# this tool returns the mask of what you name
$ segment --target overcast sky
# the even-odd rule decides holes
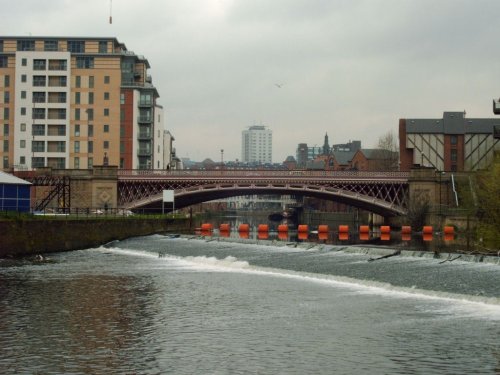
[[[147,58],[151,66],[150,74],[160,94],[159,103],[166,109],[166,127],[174,136],[178,156],[199,160],[209,157],[218,162],[224,148],[224,160],[241,159],[241,132],[253,124],[263,124],[273,130],[273,162],[281,162],[289,155],[294,155],[298,142],[321,146],[327,131],[331,144],[360,140],[365,148],[375,147],[379,137],[391,130],[397,132],[399,118],[440,118],[444,111],[466,111],[469,118],[492,118],[492,98],[500,96],[500,1],[496,0],[142,0],[112,0],[112,24],[109,23],[110,0],[0,0],[2,18],[0,35],[17,36],[66,36],[115,37],[132,51]]]

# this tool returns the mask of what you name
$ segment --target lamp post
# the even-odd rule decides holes
[[[224,164],[223,157],[224,149],[222,149],[220,150],[221,154],[221,171],[222,171]]]

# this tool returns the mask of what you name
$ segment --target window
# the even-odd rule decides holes
[[[122,142],[120,142],[120,153],[125,153],[125,144],[122,140]]]
[[[43,157],[32,157],[32,166],[33,168],[37,168],[44,167],[45,162]]]
[[[73,40],[67,42],[68,50],[69,52],[74,53],[84,53],[85,51],[85,42],[83,41]]]
[[[120,104],[125,104],[125,94],[121,93],[120,96]]]
[[[109,116],[109,108],[104,108],[104,113],[103,111],[104,115],[105,116]]]
[[[26,91],[22,90],[21,93],[21,99],[25,99],[27,98],[27,94]]]
[[[0,68],[4,68],[8,67],[8,57],[6,56],[0,56]]]
[[[93,128],[94,130],[93,125],[88,125],[88,135],[89,137],[93,137],[94,133]]]
[[[66,142],[64,141],[49,141],[47,146],[48,152],[58,152],[58,153],[67,151],[66,150]]]
[[[89,76],[89,88],[94,88],[94,76]]]
[[[44,136],[45,134],[45,125],[41,124],[34,124],[33,127],[33,133],[31,133],[35,136]]]
[[[35,152],[45,152],[45,142],[43,141],[32,141],[32,151]]]
[[[48,135],[51,136],[65,136],[66,134],[66,126],[64,125],[48,125]]]
[[[9,134],[9,124],[4,124],[3,131],[4,136],[8,136]]]
[[[125,130],[124,126],[120,125],[120,137],[125,137]]]
[[[26,114],[26,109],[25,107],[21,107],[20,110],[20,114],[23,116],[27,115]]]
[[[4,103],[6,104],[10,103],[10,93],[9,91],[5,91],[4,94]]]
[[[88,108],[87,110],[86,108],[87,118],[90,122],[91,121],[94,119],[94,115],[93,114],[94,112],[92,108]]]
[[[77,68],[82,69],[90,69],[94,68],[94,57],[84,56],[82,57],[78,57],[76,58],[76,62]]]
[[[66,103],[66,92],[50,92],[49,95],[49,103]]]
[[[105,124],[103,128],[104,133],[108,133],[109,131],[109,125]]]
[[[5,169],[9,168],[9,160],[8,156],[4,156],[3,159],[3,168]]]
[[[88,103],[90,104],[94,104],[94,94],[93,92],[89,92],[88,95]]]
[[[4,120],[9,120],[10,116],[10,109],[8,108],[4,108]]]
[[[46,86],[46,76],[33,76],[33,86],[39,87]]]
[[[21,165],[25,165],[26,164],[26,160],[25,156],[20,156],[20,163]]]
[[[33,62],[33,70],[46,70],[46,60],[44,59],[34,59]]]
[[[103,148],[105,149],[109,149],[109,141],[104,141],[103,144]]]
[[[109,100],[110,96],[110,93],[108,92],[104,92],[104,100]]]
[[[80,136],[80,125],[78,124],[76,124],[74,130],[74,136],[76,136],[76,137]]]
[[[88,153],[93,153],[93,141],[88,141]]]
[[[8,140],[4,140],[3,143],[3,150],[4,152],[8,152],[9,150],[9,142]]]
[[[4,46],[3,40],[0,40],[0,52],[3,52]]]
[[[33,92],[32,98],[32,102],[35,103],[45,103],[46,99],[45,95],[47,94],[44,92]]]
[[[81,76],[76,76],[75,80],[75,84],[76,88],[80,88],[81,86]]]
[[[99,41],[99,53],[107,53],[107,42],[105,41]]]
[[[450,144],[453,145],[457,145],[457,138],[459,138],[455,135],[451,135],[450,138]]]
[[[450,154],[452,163],[456,162],[457,160],[457,150],[455,149],[450,149],[451,153]]]
[[[80,151],[80,143],[79,141],[75,141],[74,144],[74,151],[75,153],[79,153]]]
[[[5,75],[4,78],[4,87],[10,87],[10,77],[9,75]]]
[[[21,65],[23,66],[27,66],[27,58],[22,58],[21,61]]]
[[[75,111],[75,120],[79,121],[81,119],[80,116],[80,108],[76,108]]]
[[[110,82],[110,76],[104,76],[104,82],[105,84],[109,84]]]
[[[27,76],[26,74],[22,74],[21,77],[21,82],[26,83],[27,81]]]
[[[21,132],[25,132],[26,130],[26,123],[22,123],[21,122],[20,127]]]
[[[79,92],[75,92],[75,104],[80,104],[81,102],[81,93]]]
[[[49,70],[54,71],[66,71],[67,69],[67,62],[66,60],[54,59],[50,59],[49,62]]]
[[[25,148],[26,146],[26,141],[24,140],[20,140],[20,148]]]
[[[58,51],[58,41],[56,40],[48,40],[44,41],[44,51]]]
[[[88,160],[88,168],[93,168],[93,157],[89,157]]]
[[[18,40],[17,43],[17,50],[20,51],[34,51],[35,49],[35,41],[33,40]]]
[[[50,76],[49,79],[49,87],[66,87],[67,85],[67,77],[65,76]]]
[[[49,108],[48,113],[48,118],[51,119],[57,119],[62,120],[66,119],[66,108]]]
[[[79,169],[80,167],[80,159],[79,157],[75,157],[74,160],[74,167],[75,169]]]

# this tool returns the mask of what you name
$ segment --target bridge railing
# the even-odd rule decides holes
[[[203,178],[212,177],[243,177],[247,178],[258,177],[279,177],[314,178],[329,177],[348,178],[371,179],[375,178],[382,179],[406,179],[410,176],[410,172],[398,172],[392,171],[388,172],[382,171],[322,171],[300,170],[236,170],[224,169],[222,170],[118,170],[118,176],[123,178],[132,177],[148,177],[152,178],[157,177],[199,177]]]

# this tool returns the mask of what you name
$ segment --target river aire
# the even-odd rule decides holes
[[[476,262],[459,259],[444,262],[429,254],[416,256],[409,253],[377,260],[385,250],[376,245],[353,245],[226,239],[196,236],[154,235],[113,242],[97,248],[48,255],[42,260],[0,260],[0,373],[59,374],[475,374],[500,374],[500,264],[494,262]]]

